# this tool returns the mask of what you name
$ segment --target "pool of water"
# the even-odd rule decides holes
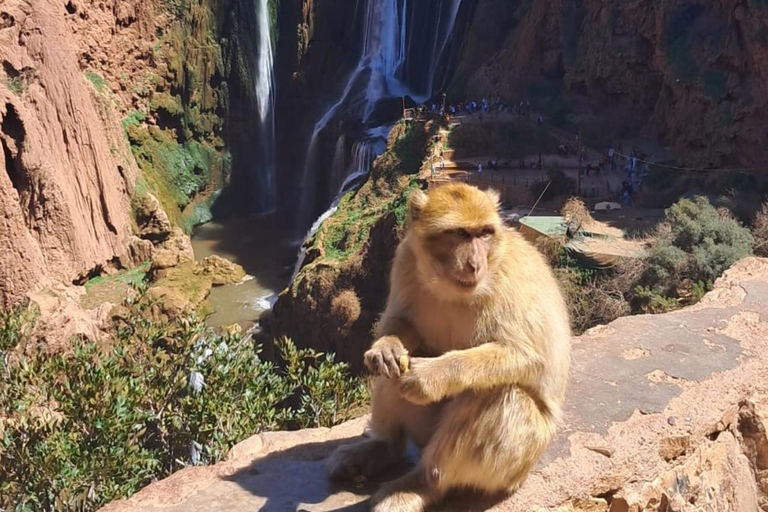
[[[271,308],[279,292],[289,284],[291,273],[298,249],[296,243],[284,234],[291,231],[284,225],[278,215],[251,217],[235,217],[221,221],[210,222],[196,228],[191,239],[197,261],[210,255],[215,254],[240,264],[248,275],[247,279],[238,284],[213,287],[210,297],[216,312],[206,320],[210,326],[225,326],[238,323],[246,330],[255,324],[263,313]]]

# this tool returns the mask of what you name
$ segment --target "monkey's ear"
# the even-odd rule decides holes
[[[501,202],[500,194],[497,189],[491,188],[489,188],[485,190],[486,195],[488,196],[497,208],[500,206]]]
[[[418,219],[421,213],[426,206],[428,201],[428,196],[423,190],[416,188],[409,194],[408,201],[408,221],[413,221]]]

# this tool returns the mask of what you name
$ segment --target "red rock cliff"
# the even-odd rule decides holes
[[[100,113],[96,90],[78,66],[76,49],[64,19],[73,4],[46,0],[7,0],[0,5],[0,59],[3,69],[0,87],[0,235],[0,307],[5,307],[21,299],[27,291],[47,278],[69,281],[122,254],[130,229],[130,209],[128,187],[136,171],[130,161],[119,157],[122,141],[118,122],[105,122]]]
[[[768,112],[768,3],[763,0],[677,0],[612,2],[605,0],[540,0],[534,1],[478,0],[461,37],[463,46],[451,90],[473,96],[500,94],[508,99],[531,98],[553,110],[575,114],[587,104],[599,115],[595,123],[607,137],[647,128],[667,141],[691,165],[721,165],[725,164],[762,165],[765,159],[768,128],[764,122]]]

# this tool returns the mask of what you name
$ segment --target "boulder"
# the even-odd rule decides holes
[[[192,261],[184,261],[176,265],[163,269],[162,275],[154,282],[147,292],[147,296],[156,302],[151,309],[151,315],[158,320],[168,320],[194,312],[204,316],[212,312],[212,308],[207,299],[212,287],[211,280],[206,276],[196,272],[196,264]]]
[[[131,235],[128,239],[126,246],[126,252],[120,259],[120,263],[123,268],[130,268],[141,264],[152,259],[153,255],[154,246],[151,241]]]
[[[172,225],[167,215],[163,209],[159,201],[154,195],[149,193],[136,200],[135,213],[136,220],[140,231],[141,238],[149,240],[156,243],[166,240],[172,233]]]
[[[202,260],[197,266],[196,273],[201,274],[209,278],[214,286],[238,283],[245,278],[246,274],[243,268],[239,265],[217,255],[211,255]]]
[[[180,261],[193,261],[195,257],[190,237],[181,230],[181,228],[175,227],[171,231],[170,237],[161,244],[160,243],[160,248],[170,250],[178,253]]]
[[[55,351],[70,349],[73,339],[84,338],[96,341],[106,339],[109,334],[109,314],[114,304],[106,302],[102,303],[96,308],[88,309],[81,306],[81,302],[86,293],[85,288],[57,283],[52,283],[47,286],[28,295],[30,306],[36,313],[36,320],[32,334],[32,339],[44,344],[47,350]]]

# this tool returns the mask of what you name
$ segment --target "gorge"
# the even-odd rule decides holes
[[[18,495],[33,509],[95,509],[184,467],[223,461],[228,449],[257,431],[329,426],[360,415],[366,400],[361,357],[386,299],[389,267],[405,226],[407,199],[412,190],[459,178],[504,190],[506,215],[525,215],[539,198],[538,212],[559,218],[566,199],[580,193],[591,211],[599,202],[622,201],[633,159],[649,168],[625,212],[599,216],[609,233],[643,246],[643,257],[609,269],[580,267],[562,245],[542,246],[570,300],[584,343],[627,338],[622,331],[652,334],[658,353],[597,351],[581,352],[580,365],[610,366],[613,356],[638,369],[631,377],[661,396],[680,383],[663,353],[676,354],[658,335],[684,316],[715,330],[731,313],[749,317],[745,359],[763,338],[765,261],[758,258],[735,264],[739,279],[715,279],[738,258],[768,255],[768,181],[764,162],[768,154],[768,2],[761,0],[674,0],[609,2],[582,0],[0,0],[0,436],[0,480],[14,483],[0,490],[0,509],[16,507]],[[736,342],[718,344],[693,321],[681,328],[698,362],[713,350],[718,364],[704,372],[718,382],[720,369],[738,371]],[[474,101],[491,108],[446,118],[432,111],[404,119],[404,109],[450,107]],[[713,431],[741,437],[732,446],[749,445],[749,423],[709,430],[697,423],[697,443],[707,444]],[[577,443],[595,473],[612,461],[584,437]],[[617,165],[583,176],[577,148],[586,148],[584,164],[606,166],[609,148],[627,155]],[[662,455],[651,473],[622,475],[644,483],[669,463]],[[617,489],[603,482],[594,499],[607,506]],[[657,313],[687,307],[678,315],[622,317],[633,313]],[[91,396],[120,396],[126,406],[91,400]],[[41,472],[30,474],[25,458],[33,457]],[[756,358],[749,368],[757,376],[764,358]],[[717,414],[734,404],[723,394]],[[670,236],[676,221],[687,236]],[[684,373],[695,380],[699,362]],[[713,312],[725,297],[728,311]],[[446,174],[434,175],[442,158]],[[614,420],[628,422],[625,409]]]

